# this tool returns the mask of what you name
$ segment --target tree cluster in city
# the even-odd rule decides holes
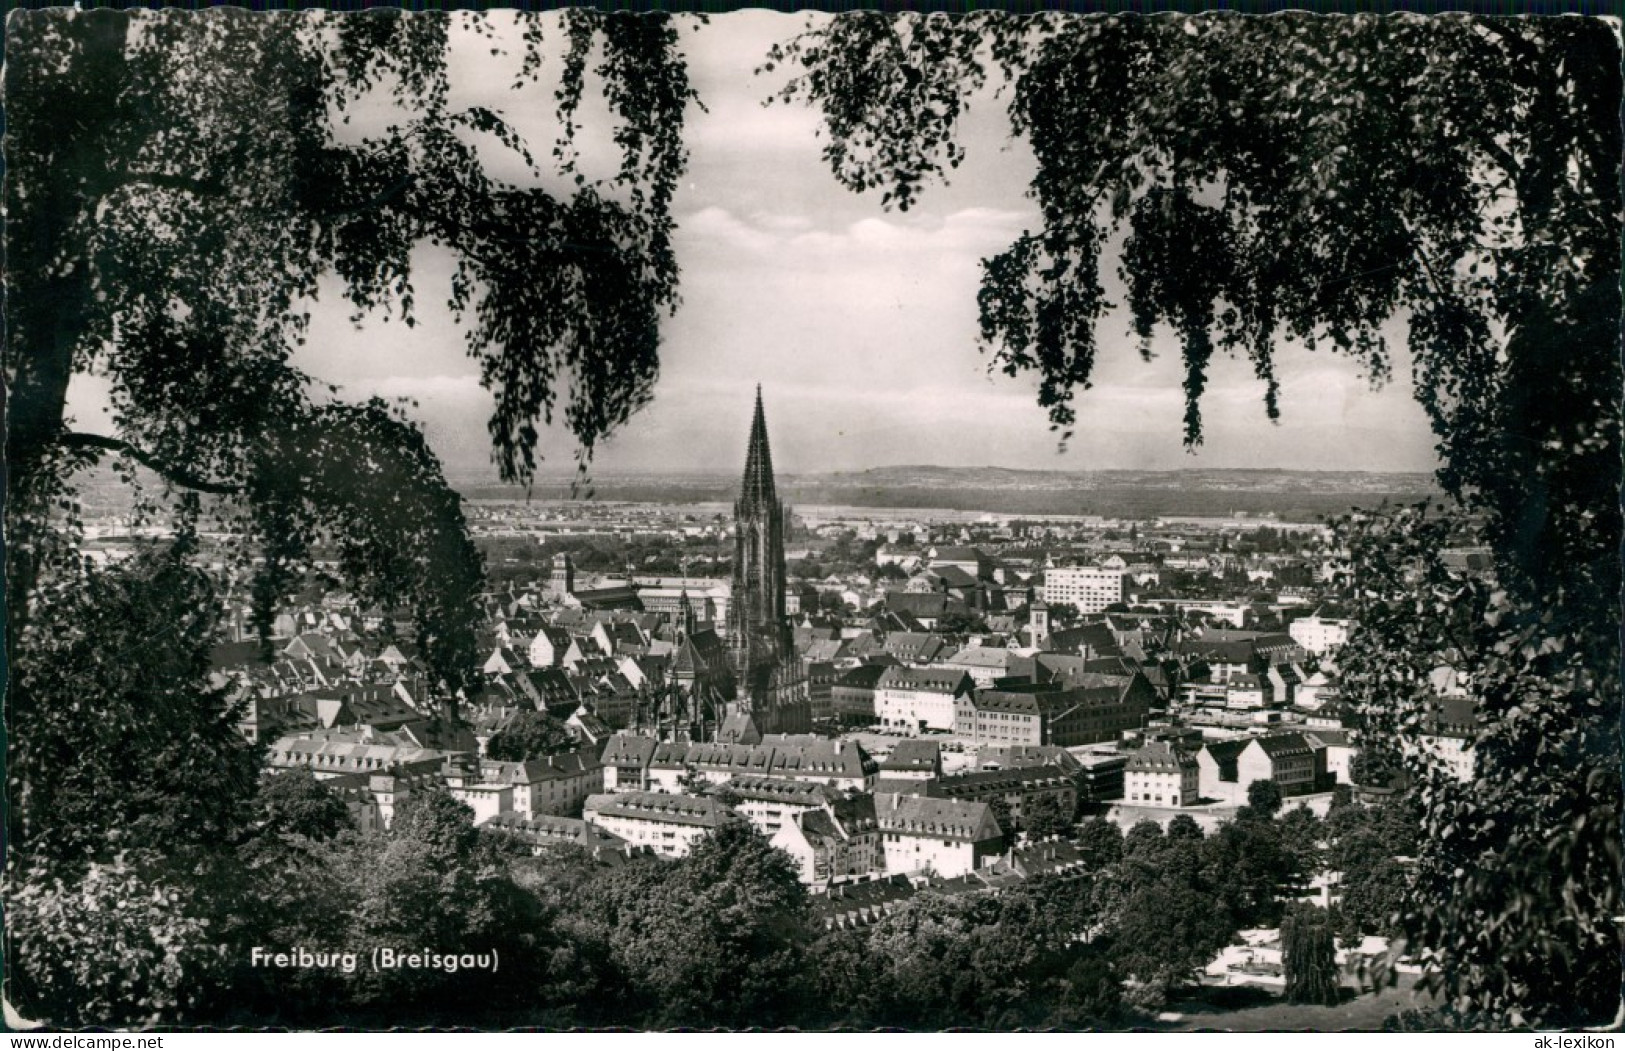
[[[238,818],[221,835],[164,850],[132,844],[98,859],[28,857],[49,877],[22,880],[11,896],[11,998],[23,1013],[62,1025],[401,1025],[870,1028],[875,1027],[1122,1028],[1195,986],[1198,973],[1240,930],[1281,925],[1322,863],[1344,868],[1346,896],[1361,866],[1378,866],[1414,843],[1414,822],[1380,809],[1345,806],[1323,823],[1304,810],[1245,814],[1207,834],[1188,815],[1128,830],[1096,817],[1077,829],[1083,868],[1029,879],[996,893],[923,890],[868,926],[824,928],[790,858],[742,819],[730,819],[676,861],[643,854],[606,860],[569,845],[535,855],[518,840],[474,828],[472,811],[442,789],[424,788],[403,797],[388,831],[358,831],[344,797],[304,770],[276,774],[237,800]],[[500,971],[277,969],[255,963],[254,946],[302,946],[369,956],[374,949],[431,947],[440,953],[498,953]],[[1386,930],[1392,917],[1367,911],[1316,918],[1329,931]],[[188,789],[201,803],[211,786]],[[158,814],[118,816],[140,823]]]

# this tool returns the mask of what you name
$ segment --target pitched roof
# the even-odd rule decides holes
[[[971,688],[972,684],[968,674],[963,669],[893,667],[885,670],[877,682],[876,689],[893,689],[943,693],[954,693]]]
[[[891,590],[884,593],[883,601],[887,611],[916,617],[939,618],[950,611],[964,611],[966,607],[963,601],[938,592],[911,592],[899,590]]]
[[[1231,739],[1233,740],[1212,741],[1204,743],[1201,753],[1206,753],[1218,768],[1220,781],[1235,782],[1238,777],[1237,759],[1250,742],[1246,739]]]
[[[508,835],[532,845],[576,844],[595,852],[601,850],[621,850],[627,845],[625,840],[585,820],[542,814],[527,814],[515,811],[496,815],[481,824],[480,828]]]
[[[982,562],[987,561],[987,557],[977,548],[968,546],[940,546],[935,548],[932,559],[933,563],[950,562]]]
[[[959,588],[974,587],[977,583],[979,578],[957,565],[934,565],[929,572],[936,577],[946,588]]]
[[[755,775],[742,775],[731,778],[725,785],[743,800],[793,804],[810,807],[821,807],[832,803],[840,796],[836,790],[822,784]]]
[[[635,766],[646,767],[652,759],[660,743],[653,738],[617,732],[607,743],[601,757],[601,762],[606,766]]]
[[[714,798],[681,794],[633,792],[626,793],[589,795],[584,805],[584,813],[590,822],[595,817],[615,817],[645,820],[662,823],[713,828],[720,826],[733,812]]]
[[[970,667],[1005,670],[1012,656],[1008,649],[981,645],[967,645],[945,659],[944,663]]]
[[[887,669],[887,666],[876,664],[863,664],[844,671],[836,681],[834,686],[863,689],[874,689],[878,681]]]
[[[943,797],[952,798],[961,795],[1000,791],[1018,791],[1036,786],[1065,786],[1073,784],[1072,778],[1057,766],[1043,765],[1039,766],[1025,766],[1006,769],[973,770],[952,774],[939,779],[936,788]]]
[[[1253,739],[1266,754],[1273,758],[1295,755],[1311,754],[1318,749],[1300,733],[1270,735]]]
[[[1082,766],[1078,758],[1061,746],[1051,745],[1012,745],[1008,746],[985,746],[978,749],[975,758],[977,768],[993,766],[1010,769],[1032,766],[1055,766],[1069,773],[1079,771]]]
[[[878,824],[883,831],[907,835],[921,835],[933,838],[966,842],[981,842],[1001,838],[1002,832],[989,806],[985,803],[933,798],[929,796],[876,793],[874,797]]]
[[[1152,741],[1133,753],[1125,769],[1130,772],[1136,771],[1164,773],[1196,768],[1197,763],[1196,759],[1182,750],[1176,749],[1163,741]]]
[[[940,636],[930,633],[916,632],[891,632],[882,645],[884,652],[897,656],[922,661],[934,660],[946,647],[945,640]]]
[[[901,740],[893,749],[890,754],[880,765],[881,771],[899,771],[928,772],[940,770],[941,748],[938,741],[913,738]]]
[[[662,770],[681,770],[692,767],[728,773],[732,776],[757,775],[791,778],[806,776],[865,779],[879,770],[873,758],[857,743],[831,740],[810,735],[768,735],[758,744],[719,742],[665,742],[656,747],[650,766]]]

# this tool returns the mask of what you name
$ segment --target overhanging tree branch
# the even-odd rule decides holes
[[[245,491],[241,485],[217,482],[202,478],[179,466],[165,462],[151,453],[141,449],[124,440],[109,436],[80,432],[69,432],[61,435],[57,444],[70,449],[85,449],[125,454],[172,483],[200,492],[218,495],[236,495]]]

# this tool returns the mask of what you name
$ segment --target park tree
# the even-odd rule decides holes
[[[626,1004],[651,1027],[698,1026],[737,1028],[791,1024],[804,1005],[806,947],[812,940],[806,912],[807,898],[791,858],[742,820],[733,818],[699,841],[687,856],[669,864],[627,867],[586,888],[573,910],[581,914],[578,926],[607,947],[609,960],[630,991]]]
[[[1279,784],[1272,779],[1259,779],[1248,784],[1246,809],[1254,815],[1265,818],[1274,817],[1282,808],[1283,798]]]
[[[1035,840],[1057,837],[1070,837],[1074,831],[1074,814],[1065,807],[1060,799],[1052,795],[1034,797],[1023,807],[1023,821],[1027,835]]]
[[[1304,868],[1304,861],[1290,849],[1278,821],[1238,819],[1224,824],[1202,842],[1205,870],[1210,884],[1226,903],[1238,923],[1244,927],[1273,927],[1278,923],[1286,903],[1300,894],[1311,873]]]
[[[1341,871],[1341,897],[1337,905],[1335,915],[1340,934],[1351,939],[1366,935],[1389,937],[1402,933],[1400,922],[1405,906],[1410,877],[1404,866],[1394,858],[1381,858],[1357,862]]]
[[[1282,962],[1285,981],[1285,996],[1289,1002],[1304,1004],[1335,1005],[1340,1002],[1339,978],[1332,924],[1326,911],[1313,906],[1297,906],[1282,920],[1281,931]]]
[[[1441,656],[1463,664],[1483,718],[1476,742],[1480,792],[1442,781],[1422,784],[1426,854],[1408,930],[1429,963],[1429,980],[1458,1010],[1504,1024],[1601,1022],[1615,1013],[1619,974],[1619,576],[1620,42],[1603,20],[1436,17],[1043,16],[1023,20],[989,11],[960,18],[852,13],[818,24],[767,57],[797,70],[779,98],[822,109],[829,169],[841,184],[904,210],[963,160],[958,125],[968,99],[993,79],[1003,83],[1011,129],[1032,147],[1040,224],[983,264],[979,327],[996,369],[1038,378],[1038,402],[1065,440],[1085,407],[1109,305],[1102,270],[1114,262],[1143,351],[1160,325],[1178,336],[1185,372],[1185,442],[1202,441],[1201,399],[1215,353],[1243,354],[1254,365],[1268,419],[1284,411],[1274,371],[1280,345],[1330,346],[1384,382],[1396,360],[1385,333],[1403,328],[1417,399],[1434,425],[1448,509],[1369,515],[1346,528],[1361,634],[1340,657],[1352,701],[1377,713],[1367,739],[1423,725],[1428,701],[1419,685]],[[1443,570],[1437,520],[1477,515],[1495,562],[1495,584],[1482,589]]]
[[[544,712],[532,711],[521,711],[487,741],[486,754],[491,759],[510,762],[526,762],[569,751],[577,746],[562,721]]]
[[[1136,979],[1148,1004],[1160,1004],[1171,991],[1193,982],[1197,971],[1211,961],[1235,935],[1238,924],[1223,901],[1207,886],[1181,878],[1151,876],[1130,886],[1113,913],[1115,921],[1109,924],[1112,963],[1124,974]]]
[[[1166,831],[1167,839],[1172,840],[1200,840],[1204,838],[1203,830],[1197,822],[1188,814],[1177,814],[1169,820]]]
[[[1318,873],[1324,868],[1324,853],[1322,843],[1325,833],[1323,822],[1305,805],[1300,805],[1279,816],[1276,821],[1283,847],[1296,861],[1298,870],[1308,876]]]
[[[1144,818],[1134,824],[1123,837],[1123,854],[1128,855],[1154,853],[1165,842],[1164,831],[1161,825],[1149,818]]]
[[[260,817],[258,829],[262,835],[296,835],[316,839],[329,839],[352,827],[350,812],[343,799],[325,786],[307,768],[283,772],[264,780],[260,786],[257,801]]]
[[[861,1008],[842,1023],[866,1027],[891,1026],[916,1029],[970,1026],[998,1029],[1033,1027],[1050,1022],[1057,1011],[1077,1016],[1086,1006],[1109,1013],[1116,1002],[1099,983],[1113,972],[1098,949],[1087,944],[1101,923],[1092,880],[1040,877],[1000,895],[947,896],[924,892],[879,922],[866,934],[866,955],[873,962],[860,971],[870,979],[868,989],[853,989],[849,976],[831,975],[822,980]],[[1073,972],[1084,959],[1098,962],[1099,967]],[[840,958],[820,955],[829,965]]]
[[[1097,868],[1116,864],[1121,859],[1124,849],[1124,835],[1119,826],[1103,817],[1093,817],[1078,826],[1077,844],[1081,853]]]

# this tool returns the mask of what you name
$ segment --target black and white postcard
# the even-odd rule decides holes
[[[6,740],[5,994],[9,1025],[77,1029],[1514,1030],[1607,1027],[1620,1017],[1621,51],[1617,21],[1577,16],[924,14],[86,10],[12,11],[5,36]]]

